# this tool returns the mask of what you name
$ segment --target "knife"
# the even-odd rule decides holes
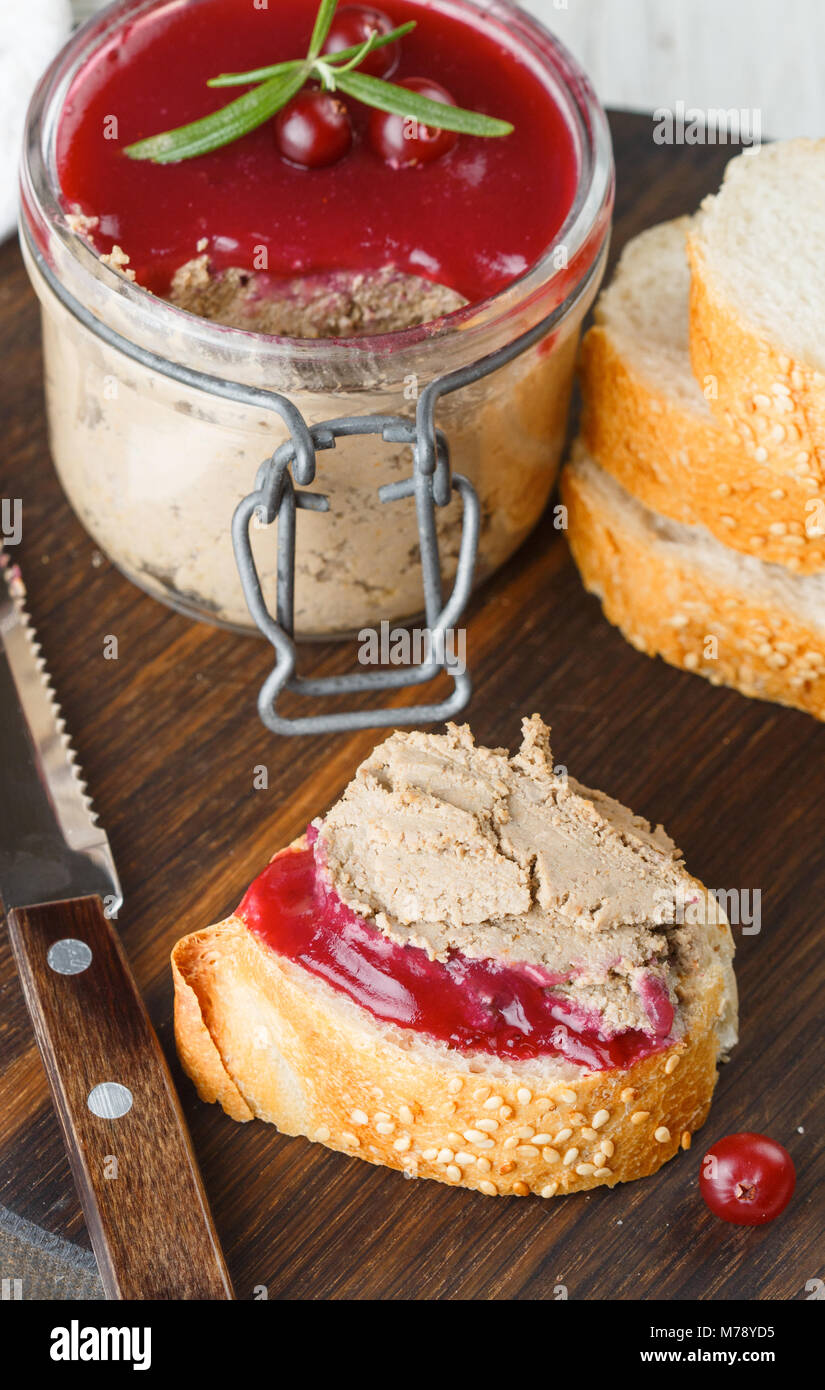
[[[117,1299],[230,1299],[234,1296],[173,1082],[113,924],[123,899],[109,843],[93,812],[25,607],[25,592],[19,568],[0,550],[0,896],[5,907],[11,945],[107,1297]]]

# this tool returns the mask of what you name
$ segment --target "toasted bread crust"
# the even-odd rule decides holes
[[[217,1101],[235,1119],[262,1118],[289,1135],[302,1135],[351,1156],[491,1195],[559,1195],[654,1174],[705,1120],[715,1083],[719,1043],[716,1025],[731,1002],[722,959],[731,947],[727,923],[706,928],[720,936],[699,1004],[691,1008],[688,1034],[675,1045],[624,1070],[579,1074],[574,1081],[537,1082],[537,1063],[515,1064],[420,1043],[419,1035],[383,1024],[298,966],[276,955],[235,917],[181,939],[173,950],[176,1038],[182,1062],[204,1101]]]
[[[755,462],[751,451],[697,408],[694,412],[666,394],[633,368],[608,328],[596,326],[587,333],[582,344],[580,367],[583,400],[582,437],[592,457],[640,502],[680,523],[702,525],[728,547],[806,574],[825,568],[825,535],[809,535],[811,488],[803,485],[792,472],[778,476],[775,468]]]
[[[694,233],[688,236],[687,248],[691,274],[690,311],[690,342],[693,371],[701,387],[711,377],[718,395],[709,401],[723,428],[742,444],[747,455],[759,463],[765,463],[780,476],[792,475],[812,498],[825,498],[825,374],[793,358],[747,323],[712,280],[703,250],[701,236]]]
[[[209,958],[200,950],[202,943],[194,935],[182,939],[176,944],[171,957],[174,991],[174,1024],[179,1055],[185,1071],[195,1082],[200,1098],[207,1102],[219,1102],[227,1115],[242,1122],[254,1119],[254,1114],[233,1082],[214,1039],[204,1021],[200,999],[201,972],[208,967]],[[219,928],[214,928],[213,946],[219,946]]]
[[[662,657],[672,665],[703,675],[713,683],[731,686],[746,695],[776,701],[825,719],[825,633],[812,627],[786,607],[759,602],[742,589],[727,588],[698,562],[690,568],[652,546],[643,551],[637,534],[627,529],[617,508],[609,508],[574,468],[567,467],[562,478],[562,497],[568,513],[568,541],[586,588],[600,598],[606,616],[638,650]],[[708,634],[717,637],[717,656],[712,660],[703,655]]]

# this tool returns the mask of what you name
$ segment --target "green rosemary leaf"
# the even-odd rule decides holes
[[[413,118],[428,126],[473,135],[488,137],[499,137],[512,133],[513,127],[509,122],[432,100],[408,89],[356,71],[337,74],[336,81],[342,91],[365,104],[404,117]]]
[[[184,126],[137,142],[127,147],[125,153],[131,158],[139,160],[147,159],[163,164],[180,161],[206,153],[232,142],[262,124],[284,106],[302,87],[308,74],[307,61],[295,61],[284,71],[210,115]]]
[[[221,74],[209,80],[207,85],[213,88],[220,88],[262,81],[278,74],[291,64],[280,63],[240,73],[231,73]],[[401,39],[416,27],[416,21],[409,21],[386,34],[375,36],[370,52]],[[325,56],[324,60],[331,68],[350,60],[359,52],[361,46],[355,45]]]
[[[331,79],[334,88],[336,84],[336,77],[338,73],[351,71],[359,65],[368,54],[374,50],[374,33],[364,42],[352,59],[341,65],[334,66],[323,60],[316,60],[316,70],[321,72],[322,81]]]
[[[385,34],[373,33],[369,51],[372,52],[402,38],[416,28],[416,21],[408,21]],[[334,64],[352,58],[358,51],[358,46],[353,46],[325,56],[325,61]]]
[[[308,52],[308,57],[313,59],[319,55],[328,36],[337,5],[337,0],[321,0],[313,29]]]
[[[296,60],[289,61],[263,67],[248,72],[240,73],[221,74],[207,81],[206,85],[211,88],[220,88],[246,84],[259,83],[281,74],[285,71],[293,68]]]

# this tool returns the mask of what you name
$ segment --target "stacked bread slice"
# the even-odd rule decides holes
[[[570,543],[586,587],[601,598],[607,617],[640,649],[751,695],[790,704],[825,717],[825,141],[800,140],[765,147],[731,161],[721,189],[696,215],[653,227],[628,245],[582,346],[581,375],[584,406],[581,433],[561,482]]]

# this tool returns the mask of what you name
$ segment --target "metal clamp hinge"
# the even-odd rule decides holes
[[[434,449],[419,449],[415,423],[402,417],[374,415],[334,419],[304,430],[296,444],[294,433],[259,469],[254,490],[239,503],[232,522],[233,547],[246,600],[255,623],[276,651],[276,664],[259,691],[258,708],[261,719],[272,732],[284,735],[313,734],[410,723],[431,723],[450,718],[466,706],[472,688],[469,674],[448,647],[447,636],[466,606],[471,591],[480,527],[480,503],[473,484],[461,474],[450,475],[448,442],[440,430],[433,430]],[[294,629],[296,514],[298,510],[329,511],[329,500],[324,494],[305,491],[302,485],[314,481],[314,453],[333,449],[339,437],[380,433],[386,442],[413,445],[414,469],[412,477],[382,486],[377,493],[382,504],[413,496],[416,507],[428,642],[428,659],[416,667],[309,679],[296,674],[297,656]],[[452,692],[443,702],[325,713],[290,719],[278,713],[277,702],[282,690],[315,697],[417,686],[444,671],[453,682]],[[456,575],[449,597],[443,600],[435,508],[445,506],[456,493],[463,502],[462,526]],[[277,615],[274,619],[266,605],[249,533],[255,521],[268,526],[277,521]]]

